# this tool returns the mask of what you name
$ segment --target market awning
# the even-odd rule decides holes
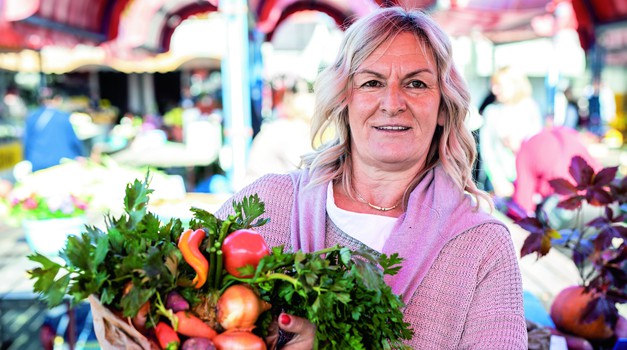
[[[578,23],[577,29],[582,46],[585,50],[589,50],[596,44],[604,50],[605,59],[605,63],[619,66],[627,65],[627,1],[621,0],[596,0],[592,1],[580,0],[572,0]]]
[[[217,0],[135,0],[129,4],[119,20],[119,34],[115,40],[108,41],[103,45],[110,46],[113,51],[121,51],[122,55],[118,58],[133,58],[138,56],[162,53],[169,50],[171,37],[175,29],[184,20],[196,14],[213,12],[217,11]]]
[[[0,52],[9,51],[18,51],[24,48],[26,44],[24,39],[19,33],[15,32],[10,24],[6,22],[0,22]]]
[[[72,46],[79,43],[112,45],[124,55],[124,50],[145,50],[150,53],[167,52],[170,37],[176,26],[184,19],[193,14],[217,10],[217,0],[9,0],[5,0],[7,19],[16,31],[29,40],[28,47],[35,48],[53,43],[62,46]],[[432,0],[250,0],[249,9],[254,16],[256,28],[270,40],[277,27],[290,15],[299,11],[314,10],[328,14],[341,26],[379,6],[386,6],[397,4],[428,9],[451,35],[464,34],[473,29],[488,33],[497,42],[523,40],[535,35],[530,25],[533,18],[547,13],[547,6],[552,0],[533,0],[523,1],[503,0],[499,1],[481,0],[455,1],[448,2],[448,7]]]
[[[111,40],[117,36],[118,25],[121,12],[130,0],[29,0],[4,0],[3,20],[11,25],[12,29],[24,38],[24,48],[37,49],[47,45],[72,46],[79,44],[97,45],[107,40]]]
[[[175,28],[186,18],[194,14],[217,10],[217,0],[59,0],[4,0],[0,24],[5,23],[4,31],[16,33],[16,39],[12,39],[13,47],[20,46],[27,49],[39,49],[45,46],[73,47],[80,44],[87,45],[109,45],[124,58],[131,58],[133,50],[146,51],[152,54],[168,51],[170,38]]]
[[[458,2],[452,2],[449,8],[434,11],[433,16],[446,30],[449,34],[455,36],[479,34],[495,43],[502,43],[522,41],[549,35],[551,33],[542,33],[534,29],[532,23],[539,18],[550,13],[548,6],[552,1],[548,0],[504,1],[471,0],[462,5]]]
[[[299,11],[314,10],[328,14],[341,26],[379,6],[398,4],[427,9],[451,35],[468,35],[477,32],[496,43],[503,43],[526,40],[550,35],[559,14],[555,11],[560,3],[572,4],[575,20],[572,24],[578,31],[583,49],[589,50],[595,42],[609,48],[610,54],[615,56],[627,51],[627,28],[627,2],[623,0],[454,0],[446,1],[420,0],[249,0],[248,5],[257,29],[266,35],[266,40],[270,40],[277,27],[290,15]],[[168,51],[171,36],[177,26],[186,18],[195,14],[217,11],[218,0],[2,0],[0,4],[0,32],[0,50],[27,48],[39,50],[43,46],[49,45],[73,47],[80,44],[103,46],[108,55],[113,55],[120,59],[138,59]],[[210,40],[215,33],[208,33],[201,40]]]

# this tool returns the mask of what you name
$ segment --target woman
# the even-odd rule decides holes
[[[406,303],[405,318],[414,329],[414,337],[408,345],[416,349],[488,348],[493,349],[526,349],[527,339],[522,301],[521,279],[512,242],[506,227],[479,209],[479,199],[488,197],[476,188],[471,179],[471,167],[475,157],[475,147],[472,135],[463,125],[470,97],[462,78],[453,66],[450,43],[445,33],[422,12],[387,7],[358,20],[347,30],[337,60],[321,73],[316,83],[316,106],[312,124],[313,135],[328,141],[304,158],[304,169],[287,175],[266,175],[242,190],[236,197],[257,193],[266,204],[266,216],[272,220],[259,229],[269,244],[310,251],[337,244],[357,248],[367,246],[376,251],[390,254],[396,252],[406,259],[399,273],[386,280]],[[284,349],[311,349],[315,330],[307,321],[297,317],[282,314],[279,318],[280,328],[298,334]],[[228,205],[217,213],[223,218],[227,213]],[[333,137],[325,132],[333,126]]]
[[[496,98],[496,103],[491,104],[485,108],[484,113],[485,122],[480,131],[480,150],[482,161],[482,165],[497,197],[511,197],[514,191],[514,182],[516,178],[515,158],[522,142],[541,131],[543,126],[542,116],[539,107],[532,97],[532,88],[528,78],[524,74],[511,67],[503,67],[494,74],[491,80],[491,88]]]

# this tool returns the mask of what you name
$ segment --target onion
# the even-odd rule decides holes
[[[265,342],[259,337],[249,331],[239,330],[229,330],[216,336],[213,340],[214,345],[216,346],[217,350],[266,350],[267,348]]]
[[[220,297],[217,302],[217,319],[221,326],[226,330],[238,328],[239,329],[252,329],[261,313],[270,309],[271,305],[260,299],[256,293],[248,285],[238,284],[227,288]]]

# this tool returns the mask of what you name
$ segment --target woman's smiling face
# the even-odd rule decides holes
[[[370,166],[390,170],[400,170],[416,167],[421,168],[424,164],[437,124],[443,125],[443,120],[438,115],[440,96],[436,64],[429,48],[424,47],[412,33],[400,33],[390,42],[382,44],[359,66],[354,75],[348,105],[348,116],[351,135],[351,145],[353,162],[361,162],[363,166]]]

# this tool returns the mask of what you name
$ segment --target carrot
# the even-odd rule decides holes
[[[157,337],[159,344],[163,350],[178,350],[180,343],[180,339],[178,335],[171,326],[164,322],[159,322],[155,328],[155,333]]]
[[[149,315],[151,304],[150,306],[150,301],[148,301],[142,305],[138,311],[137,315],[132,318],[132,322],[136,329],[140,331],[145,330],[146,323]]]
[[[202,320],[191,313],[184,311],[179,311],[175,313],[175,314],[178,319],[178,328],[175,330],[180,334],[185,335],[191,337],[200,337],[205,338],[212,339],[218,334],[215,330],[205,323]]]

